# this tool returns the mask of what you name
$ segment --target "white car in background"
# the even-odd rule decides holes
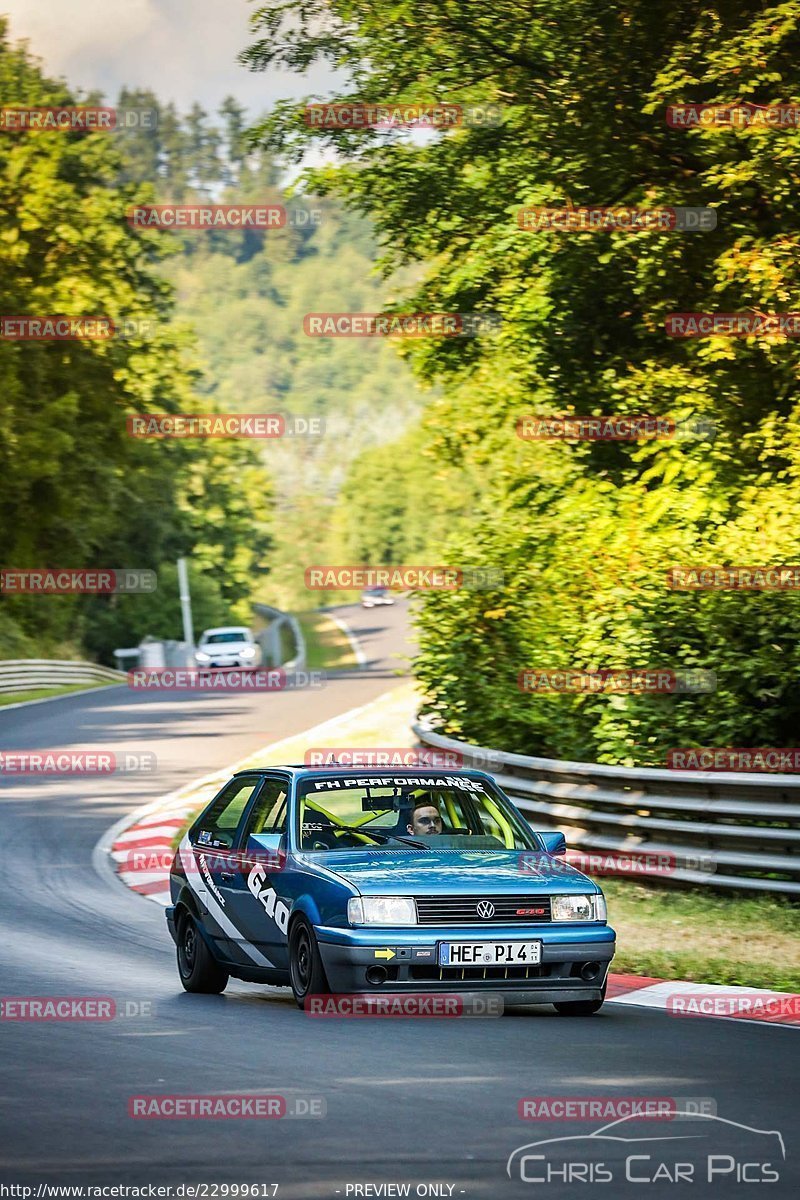
[[[201,636],[195,654],[196,665],[200,668],[255,668],[261,665],[262,659],[261,651],[250,629],[246,627],[217,627],[204,630]]]
[[[361,603],[363,608],[370,608],[375,606],[392,605],[395,603],[394,598],[388,588],[380,586],[368,587],[362,592]]]

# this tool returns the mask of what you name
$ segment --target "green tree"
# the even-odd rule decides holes
[[[247,125],[245,108],[236,101],[231,95],[225,97],[219,109],[224,124],[225,154],[226,167],[222,178],[227,185],[234,185],[238,183],[247,153],[247,141],[246,137]]]
[[[143,189],[119,184],[120,152],[109,133],[9,131],[0,142],[0,312],[9,315],[103,316],[125,326],[129,336],[59,341],[0,340],[0,562],[5,567],[154,567],[179,555],[196,556],[229,605],[240,604],[252,591],[256,564],[263,563],[269,548],[269,482],[251,450],[235,443],[145,442],[129,437],[125,420],[131,413],[196,411],[198,402],[191,388],[197,379],[187,335],[173,326],[172,290],[159,270],[166,243],[153,234],[130,229],[125,212]],[[79,653],[91,611],[114,606],[110,598],[3,596],[4,628],[35,639],[42,649],[68,643]],[[64,83],[47,79],[24,47],[15,47],[0,39],[0,91],[20,105],[69,105],[77,102]],[[109,623],[108,641],[92,640],[93,651],[106,658],[119,637]],[[150,169],[150,162],[138,155],[136,170]]]
[[[193,185],[201,194],[210,195],[212,185],[222,175],[222,166],[220,159],[221,136],[217,128],[208,124],[208,113],[198,104],[194,102],[186,118],[187,134],[187,148],[190,176]]]

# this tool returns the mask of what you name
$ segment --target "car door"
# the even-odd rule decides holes
[[[287,928],[292,898],[281,895],[282,869],[285,857],[288,803],[290,780],[288,775],[278,772],[265,774],[261,789],[249,807],[237,836],[234,856],[236,866],[221,879],[220,884],[230,916],[245,942],[253,946],[278,969],[288,969]]]
[[[264,780],[260,774],[237,776],[225,786],[212,804],[191,829],[189,834],[190,850],[182,858],[189,885],[204,909],[204,924],[222,956],[228,958],[238,938],[237,928],[230,918],[225,893],[225,886],[232,873],[236,871],[236,847],[245,812],[261,793]]]

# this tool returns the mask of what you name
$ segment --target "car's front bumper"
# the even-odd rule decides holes
[[[205,662],[198,664],[197,669],[201,671],[222,670],[255,670],[260,665],[251,658],[246,659],[235,657],[226,659],[215,659],[209,662]]]
[[[556,1003],[568,1000],[599,1000],[615,947],[615,932],[607,925],[588,923],[557,928],[538,926],[457,927],[376,929],[316,928],[317,938],[328,982],[333,992],[498,992],[521,1003]],[[443,941],[536,941],[542,941],[541,962],[535,966],[483,967],[439,967],[437,944]]]

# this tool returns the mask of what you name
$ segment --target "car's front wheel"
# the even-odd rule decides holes
[[[588,1016],[593,1015],[598,1012],[604,1003],[606,991],[606,985],[603,984],[601,999],[593,1001],[574,1001],[555,1003],[554,1006],[556,1010],[560,1015],[569,1016]]]
[[[230,976],[215,960],[198,930],[195,920],[190,914],[185,913],[179,922],[177,944],[177,960],[180,979],[185,990],[194,993],[218,994],[225,990]]]
[[[289,938],[289,966],[291,987],[298,1005],[302,1008],[307,997],[314,994],[325,994],[330,992],[316,938],[312,928],[304,918],[299,917],[292,926]]]

